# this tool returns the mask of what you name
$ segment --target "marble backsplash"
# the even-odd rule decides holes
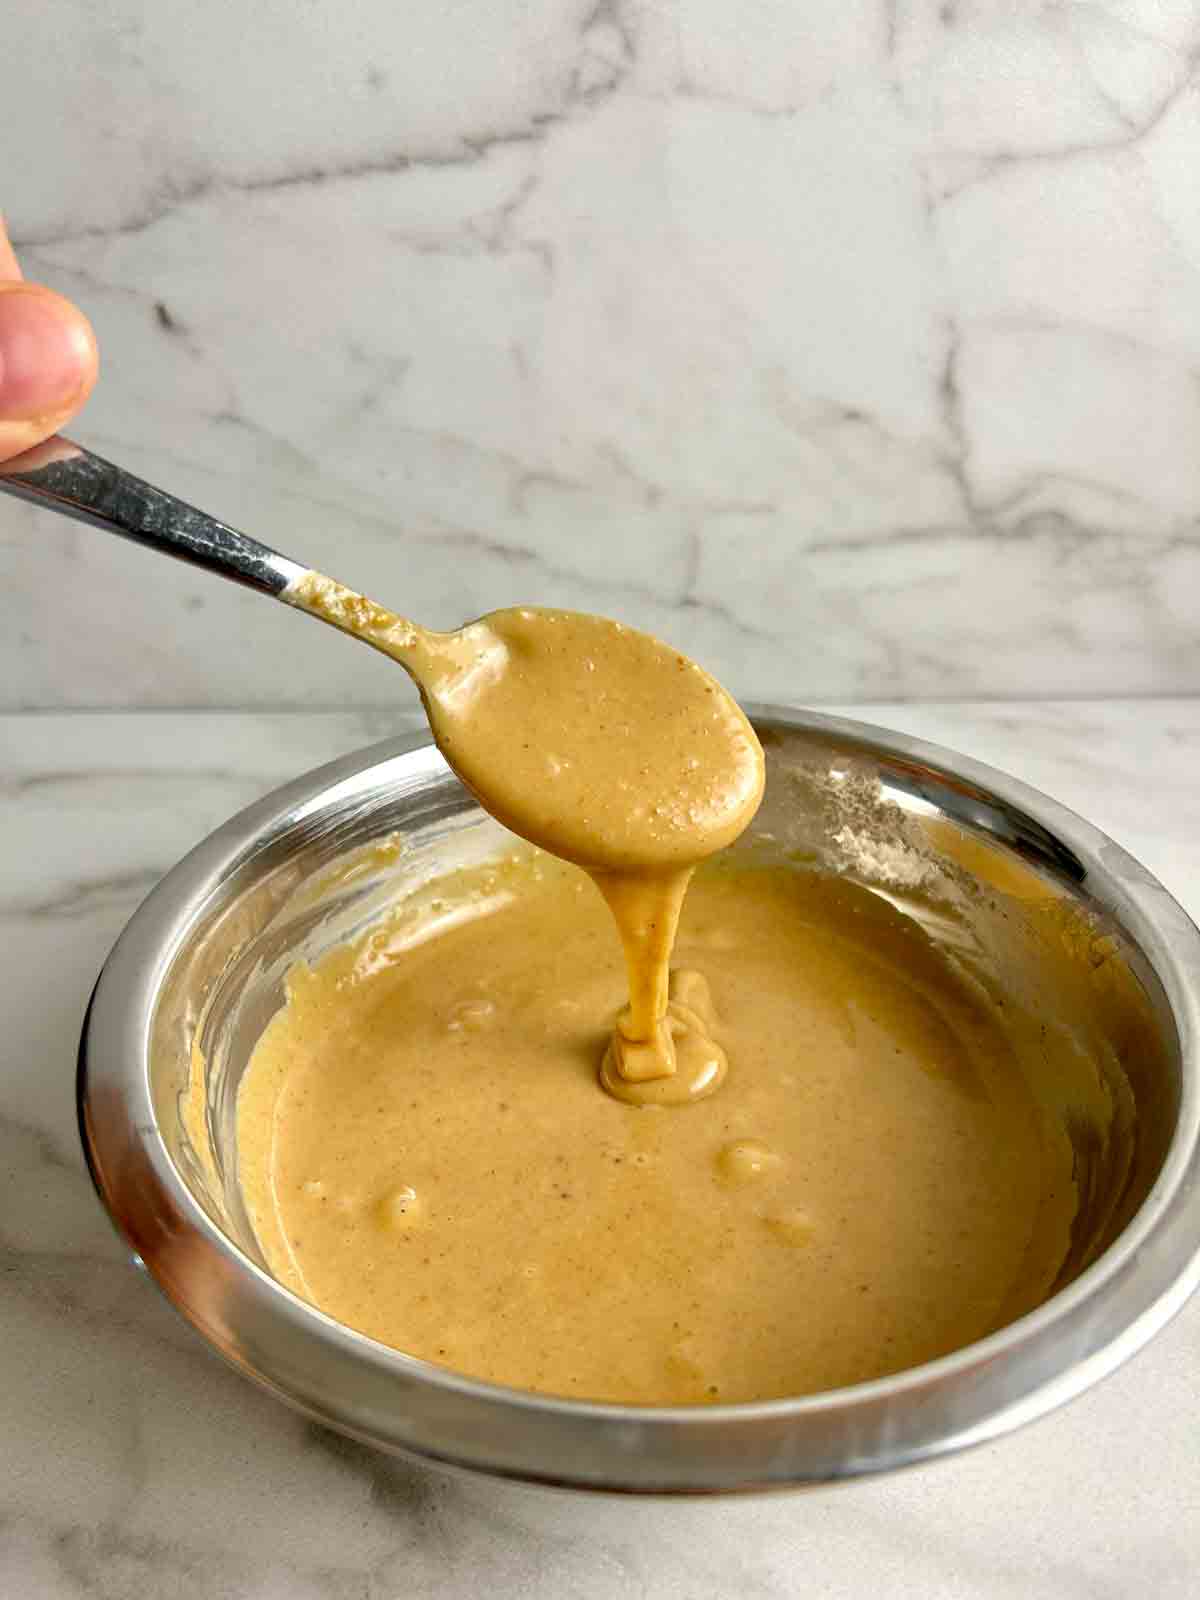
[[[604,610],[669,636],[745,694],[798,701],[1184,693],[1200,690],[1200,4],[1154,0],[1043,4],[1027,0],[481,0],[208,6],[201,0],[8,0],[0,68],[3,204],[28,273],[76,296],[97,324],[106,370],[77,437],[163,485],[435,626],[523,600]],[[0,573],[12,619],[0,646],[0,707],[384,705],[406,697],[394,670],[279,608],[91,531],[0,501]]]

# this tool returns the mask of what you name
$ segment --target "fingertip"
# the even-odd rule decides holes
[[[45,286],[0,281],[0,422],[47,423],[47,433],[82,405],[94,386],[98,373],[98,352],[95,336],[87,317],[71,302]]]

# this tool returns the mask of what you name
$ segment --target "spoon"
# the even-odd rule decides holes
[[[667,1006],[667,961],[687,880],[696,863],[733,841],[751,820],[761,797],[765,766],[756,735],[735,701],[704,670],[667,644],[619,623],[582,613],[526,607],[494,612],[451,633],[427,630],[134,476],[59,436],[0,466],[0,489],[217,573],[309,613],[399,661],[419,687],[437,745],[456,774],[496,818],[524,839],[591,872],[618,919],[631,976],[630,1040],[653,1039]]]
[[[499,611],[450,633],[429,631],[59,436],[0,466],[0,490],[127,538],[279,599],[369,644],[404,666],[420,688],[437,742],[452,767],[490,810],[532,842],[580,865],[604,869],[692,864],[735,839],[756,808],[762,785],[762,752],[745,716],[718,682],[669,645],[619,623],[581,613],[528,607]],[[605,777],[631,799],[604,806],[590,790]],[[557,813],[531,833],[526,800],[538,788],[538,809]],[[544,790],[552,782],[556,803],[547,809]],[[491,772],[503,744],[503,771]],[[639,781],[621,784],[622,768]]]

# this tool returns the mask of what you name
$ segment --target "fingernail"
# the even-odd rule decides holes
[[[32,419],[64,409],[80,394],[94,361],[94,346],[87,320],[67,301],[54,292],[33,284],[0,285],[0,419]]]

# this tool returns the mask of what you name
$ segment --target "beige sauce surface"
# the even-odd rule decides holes
[[[700,869],[682,912],[674,1002],[725,1049],[731,1065],[720,1095],[665,1112],[598,1094],[595,1068],[625,992],[621,961],[602,900],[580,872],[534,853],[428,887],[423,908],[289,978],[289,1002],[267,1028],[243,1080],[238,1115],[240,1179],[269,1266],[288,1285],[355,1329],[462,1373],[554,1394],[647,1404],[708,1403],[801,1394],[887,1374],[971,1342],[1039,1301],[1064,1257],[1075,1202],[1068,1140],[1038,1112],[1003,1016],[965,987],[916,925],[863,889],[800,872],[715,866]]]
[[[603,1082],[623,1099],[685,1102],[712,1092],[724,1077],[725,1058],[693,1009],[670,1003],[667,971],[680,909],[694,866],[738,838],[757,810],[765,780],[762,750],[746,716],[723,688],[689,658],[649,635],[596,615],[529,607],[497,611],[449,635],[424,630],[317,573],[309,573],[285,598],[368,642],[403,664],[420,688],[435,740],[452,768],[491,814],[524,839],[590,871],[613,913],[626,957],[629,994],[607,1048]],[[665,1091],[648,1085],[673,1078]]]

